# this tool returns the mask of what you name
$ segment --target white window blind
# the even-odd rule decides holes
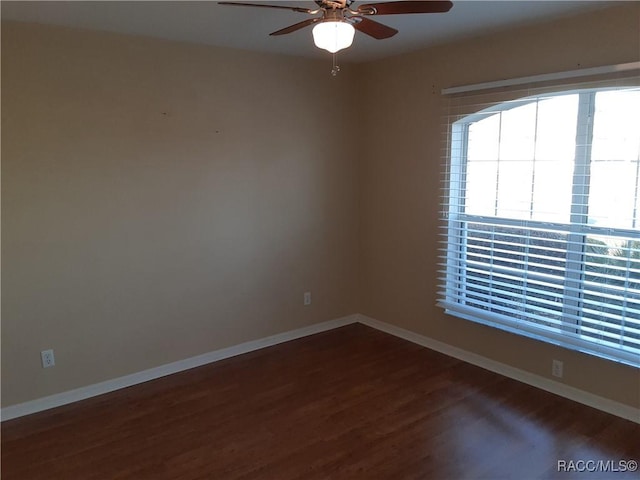
[[[439,303],[449,314],[640,367],[640,90],[637,78],[541,88],[460,95],[449,100],[443,191],[443,220]]]

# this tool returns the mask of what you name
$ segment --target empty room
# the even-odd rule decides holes
[[[1,2],[1,165],[2,171],[1,472],[3,480],[408,479],[637,479],[640,456],[640,1],[259,1],[250,2],[158,1]]]

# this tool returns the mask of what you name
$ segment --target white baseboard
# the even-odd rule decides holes
[[[546,378],[496,361],[471,352],[466,351],[399,327],[373,319],[364,315],[358,315],[358,322],[371,327],[436,351],[501,375],[580,403],[640,424],[640,409],[629,406]]]
[[[358,322],[368,326],[504,376],[634,422],[640,423],[640,410],[624,404],[580,390],[546,378],[487,358],[426,337],[411,331],[358,314],[344,317],[233,346],[110,380],[30,401],[0,409],[0,419],[4,421],[39,412],[113,391],[238,355]]]
[[[3,408],[0,411],[0,417],[2,421],[8,420],[35,413],[92,397],[176,373],[231,357],[336,328],[357,322],[357,314],[316,324],[214,351],[150,369],[72,390]]]

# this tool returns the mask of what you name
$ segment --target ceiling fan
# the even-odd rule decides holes
[[[355,0],[314,0],[319,7],[315,9],[301,7],[252,3],[222,1],[217,3],[224,5],[281,9],[312,15],[320,15],[289,26],[271,33],[271,37],[291,33],[311,25],[316,24],[313,30],[314,43],[318,47],[334,53],[351,45],[356,30],[376,39],[385,39],[396,35],[399,31],[367,17],[382,15],[430,13],[443,13],[449,11],[454,4],[450,1],[431,0],[423,1],[395,1],[360,5],[355,9],[350,8]]]

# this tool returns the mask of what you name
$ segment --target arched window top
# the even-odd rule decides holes
[[[525,106],[532,103],[561,97],[602,92],[625,92],[625,95],[633,95],[633,92],[640,93],[640,87],[628,87],[624,88],[616,87],[600,87],[598,88],[588,88],[564,90],[549,92],[522,97],[503,102],[490,105],[466,116],[454,123],[458,124],[475,122],[499,113],[499,112]]]
[[[585,180],[589,186],[587,224],[615,228],[638,229],[640,225],[638,198],[638,159],[640,155],[640,88],[578,90],[525,98],[489,107],[462,119],[454,124],[454,136],[460,143],[459,156],[451,160],[464,166],[466,187],[464,207],[467,214],[566,223],[570,219],[577,161],[588,169]]]

